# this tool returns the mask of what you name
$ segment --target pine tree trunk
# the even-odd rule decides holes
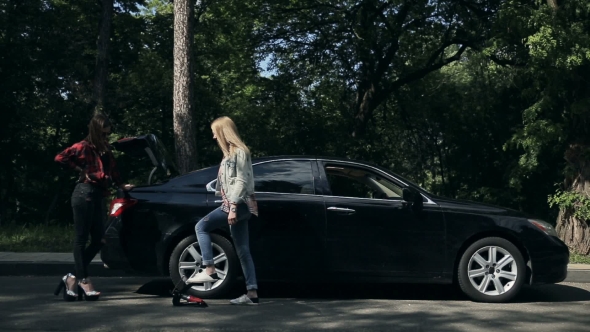
[[[104,108],[107,82],[108,68],[108,57],[113,15],[113,4],[114,0],[101,0],[102,10],[99,32],[99,35],[97,41],[97,53],[95,69],[94,87],[93,91],[94,111],[97,112],[102,112]]]
[[[177,162],[180,173],[184,174],[197,168],[196,133],[193,108],[193,93],[192,62],[194,9],[194,0],[174,0],[174,80],[173,121]]]
[[[579,254],[590,255],[590,229],[588,220],[582,220],[574,216],[575,208],[571,209],[561,209],[557,221],[556,229],[560,238],[565,242],[568,247]],[[565,158],[568,162],[569,166],[574,170],[574,177],[566,179],[565,184],[568,190],[587,196],[590,196],[590,162],[584,157],[587,153],[588,148],[577,144],[571,146],[565,154]]]

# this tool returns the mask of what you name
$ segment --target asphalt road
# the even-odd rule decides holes
[[[331,330],[378,331],[569,331],[590,331],[590,284],[566,283],[525,288],[515,302],[507,304],[487,304],[471,302],[458,293],[452,286],[388,285],[319,285],[261,284],[262,303],[256,307],[240,307],[228,305],[227,300],[207,300],[209,308],[187,307],[173,307],[168,293],[171,283],[165,279],[141,278],[95,278],[94,283],[104,294],[98,302],[63,302],[60,297],[54,297],[52,293],[59,279],[54,277],[0,277],[0,331],[235,331],[308,331]]]

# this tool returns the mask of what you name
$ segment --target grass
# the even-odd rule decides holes
[[[4,226],[0,227],[0,251],[19,252],[71,252],[73,245],[73,225],[68,226],[52,225],[27,225],[23,226]]]
[[[570,252],[570,263],[585,264],[590,264],[590,255],[582,255],[572,252]]]
[[[71,252],[73,244],[73,225],[68,226],[50,225],[37,225],[33,226],[4,226],[0,227],[0,251],[21,252]],[[572,252],[570,254],[570,263],[586,264],[590,264],[590,255],[582,255]]]

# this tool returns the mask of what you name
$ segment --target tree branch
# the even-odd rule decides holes
[[[390,85],[388,90],[395,89],[424,77],[428,74],[439,69],[448,64],[460,59],[462,55],[468,47],[468,45],[462,45],[458,51],[453,55],[437,63],[430,64],[395,81]]]
[[[494,55],[490,55],[489,57],[491,61],[493,61],[495,63],[504,67],[510,66],[515,67],[525,67],[526,65],[526,63],[520,63],[514,60],[501,59]]]
[[[377,81],[380,81],[382,75],[386,72],[387,68],[391,63],[394,57],[399,49],[399,31],[403,25],[403,23],[406,19],[409,13],[410,6],[409,2],[404,2],[398,13],[395,19],[395,26],[391,26],[382,12],[379,13],[383,20],[387,22],[388,28],[391,27],[391,31],[393,35],[392,38],[394,41],[390,46],[385,52],[385,56],[379,59],[376,71],[374,74],[379,76]]]

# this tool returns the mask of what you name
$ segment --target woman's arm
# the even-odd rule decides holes
[[[222,191],[221,187],[219,173],[217,179],[215,186],[215,196],[222,196],[221,189]]]
[[[113,184],[117,187],[121,187],[121,189],[124,185],[124,183],[122,179],[115,160],[114,156],[111,151],[110,153],[109,151],[110,156],[110,160],[111,166],[110,172]]]
[[[110,157],[110,172],[112,183],[113,184],[117,187],[125,191],[131,190],[131,189],[135,187],[134,185],[130,184],[126,184],[124,183],[117,166],[114,155],[110,152],[109,151]]]
[[[90,148],[84,149],[85,158],[87,162],[87,170],[86,177],[91,181],[102,186],[107,187],[111,185],[112,179],[98,166],[99,162],[98,158],[100,158],[97,152]]]
[[[246,194],[246,189],[248,178],[253,175],[249,172],[250,166],[250,160],[246,152],[240,149],[236,149],[236,172],[235,183],[228,198],[229,202],[236,205],[242,202]]]
[[[77,143],[67,148],[55,156],[54,161],[58,163],[62,167],[66,169],[71,169],[80,172],[83,170],[85,161],[84,144]]]

